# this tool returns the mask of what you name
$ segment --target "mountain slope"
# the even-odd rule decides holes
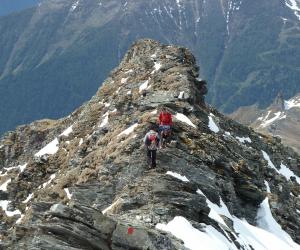
[[[45,0],[38,8],[0,19],[0,51],[2,56],[0,60],[0,105],[1,109],[0,134],[19,124],[46,117],[53,118],[64,116],[91,97],[110,70],[117,65],[131,43],[139,38],[149,37],[166,43],[183,45],[193,51],[202,69],[202,76],[211,84],[207,101],[229,113],[240,106],[257,103],[261,106],[267,106],[281,89],[289,97],[300,91],[299,86],[299,23],[298,0],[288,1],[257,1],[253,2],[230,0],[223,1],[169,0],[133,1],[101,0],[72,1],[66,0]]]
[[[254,109],[251,107],[245,107],[232,114],[231,117],[236,120],[246,125],[249,125],[259,132],[281,138],[282,142],[286,145],[292,147],[295,151],[300,152],[299,142],[300,138],[300,119],[299,121],[300,113],[300,96],[299,94],[295,96],[288,100],[284,100],[281,93],[268,108],[264,110]]]
[[[2,247],[8,249],[198,249],[200,244],[211,249],[299,249],[300,208],[299,203],[300,187],[299,156],[270,137],[260,135],[226,117],[204,104],[205,85],[199,79],[198,68],[194,57],[188,49],[163,45],[152,40],[142,40],[135,43],[126,54],[119,67],[114,69],[93,98],[66,118],[57,121],[43,120],[21,127],[2,138],[0,144],[1,179],[0,194]],[[142,140],[150,124],[155,124],[160,106],[166,106],[174,115],[172,142],[158,152],[158,168],[148,171]]]
[[[9,14],[13,12],[19,11],[24,9],[29,8],[38,4],[38,0],[1,0],[0,12],[0,16],[8,15]]]

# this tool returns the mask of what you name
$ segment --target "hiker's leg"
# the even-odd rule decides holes
[[[147,160],[148,166],[152,165],[152,157],[151,150],[147,149]]]
[[[152,168],[156,168],[156,150],[152,150]]]

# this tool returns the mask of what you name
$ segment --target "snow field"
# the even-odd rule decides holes
[[[208,128],[209,126],[209,128],[212,132],[217,133],[220,131],[219,127],[217,126],[213,119],[214,116],[211,112],[209,116],[208,115],[209,121]]]

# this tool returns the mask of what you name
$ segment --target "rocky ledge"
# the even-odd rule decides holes
[[[200,79],[194,56],[185,48],[164,45],[152,40],[142,40],[135,43],[129,50],[118,68],[113,71],[93,98],[66,118],[56,121],[44,120],[20,127],[4,136],[0,142],[0,187],[1,245],[4,249],[199,249],[199,244],[207,249],[299,249],[300,239],[300,158],[294,151],[282,145],[278,139],[256,133],[251,129],[237,123],[205,104],[204,97],[207,91],[206,82]],[[165,148],[158,151],[157,169],[148,170],[145,151],[142,140],[150,124],[155,124],[161,106],[167,107],[174,117],[172,140]]]

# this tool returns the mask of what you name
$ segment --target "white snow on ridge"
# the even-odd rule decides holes
[[[266,230],[265,228],[261,228],[250,225],[245,219],[240,219],[236,217],[231,215],[225,203],[224,203],[221,198],[220,203],[221,206],[216,205],[206,198],[207,205],[210,209],[209,217],[220,223],[224,225],[225,222],[221,216],[225,216],[232,220],[234,231],[237,233],[232,232],[232,233],[239,243],[247,250],[255,249],[256,250],[290,250],[294,249],[300,250],[300,246],[293,242],[290,236],[285,232],[281,229],[280,225],[276,222],[272,216],[269,206],[267,206],[266,202],[263,202],[260,207],[261,209],[257,216],[258,220],[258,224],[263,227],[265,225],[269,225],[272,227],[275,227],[279,230],[274,230],[274,228],[270,230]],[[225,248],[228,249],[236,249],[236,246],[230,242],[232,244],[231,248]],[[198,188],[197,193],[206,196]],[[262,214],[267,215],[262,218]],[[227,234],[224,230],[224,234],[227,235]],[[281,234],[278,237],[277,233]],[[264,223],[261,219],[265,220]]]
[[[72,12],[73,11],[78,7],[80,0],[78,0],[72,4],[70,11]]]
[[[37,157],[44,156],[42,155],[48,154],[52,155],[56,153],[58,151],[59,147],[58,148],[59,143],[57,138],[56,137],[53,141],[48,144],[37,153],[34,155]]]
[[[118,137],[122,135],[128,135],[134,131],[137,126],[138,128],[138,123],[136,123],[134,124],[120,133],[119,135],[118,133]]]
[[[68,188],[64,188],[64,190],[66,193],[69,200],[72,198],[72,194],[70,192]]]
[[[11,179],[9,179],[3,183],[0,187],[0,190],[3,191],[7,191],[7,186],[11,181]]]
[[[272,162],[269,156],[266,152],[262,150],[262,152],[264,159],[268,162],[268,166],[269,166],[277,171],[275,172],[278,172],[278,170]]]
[[[107,112],[103,115],[104,118],[99,126],[100,128],[105,127],[108,123],[108,121],[109,111]]]
[[[147,89],[149,81],[148,79],[147,81],[146,81],[140,85],[139,90],[139,92],[141,92],[146,89]]]
[[[73,125],[71,125],[71,126],[67,128],[64,132],[59,135],[62,136],[67,136],[65,137],[69,136],[69,133],[70,135],[73,131]]]
[[[175,115],[175,119],[176,118],[181,121],[195,128],[196,128],[198,127],[194,124],[192,122],[188,117],[181,113],[178,113]]]
[[[300,19],[300,7],[298,5],[297,0],[285,0],[285,2],[286,6],[290,8],[292,11],[293,9],[293,11],[295,15],[298,19],[299,21]]]
[[[210,212],[208,216],[212,219],[223,225],[228,228],[228,227],[221,216],[219,215],[224,215],[229,218],[231,218],[232,217],[229,212],[226,206],[223,206],[223,205],[220,207],[217,205],[213,203],[208,199],[206,198],[206,202],[209,208],[210,208]],[[198,188],[197,193],[202,195],[206,197],[202,191],[199,189]]]
[[[266,186],[267,192],[270,193],[271,193],[270,187],[268,182],[265,180],[264,182]]]
[[[11,217],[15,215],[21,215],[21,212],[18,210],[13,211],[9,211],[7,210],[8,204],[12,201],[5,200],[1,200],[0,202],[0,206],[5,212],[8,217]]]
[[[121,81],[122,84],[126,83],[129,77],[125,78],[122,78]]]
[[[18,166],[20,170],[21,173],[24,171],[27,166],[27,163],[23,164],[25,165],[20,165]]]
[[[47,182],[46,182],[42,184],[42,188],[44,188],[49,184],[53,181],[52,180],[56,177],[56,174],[52,174]]]
[[[269,125],[275,121],[278,120],[286,118],[286,114],[285,116],[284,112],[278,112],[274,113],[274,117],[268,120],[266,119],[269,117],[270,111],[269,111],[267,116],[263,119],[263,123],[259,126],[265,127]]]
[[[287,167],[287,166],[282,163],[281,163],[279,171],[279,173],[286,177],[287,181],[288,179],[289,181],[290,177],[295,177],[296,180],[299,185],[300,185],[300,178],[294,174],[295,173],[288,168]]]
[[[31,200],[34,195],[33,193],[29,194],[28,197],[21,203],[27,203]]]
[[[241,143],[245,143],[246,142],[251,143],[252,142],[250,138],[248,137],[237,137],[235,138],[241,142]]]
[[[296,244],[292,239],[289,234],[286,233],[277,222],[273,217],[269,206],[268,198],[264,198],[266,199],[260,204],[257,215],[257,225],[261,228],[275,235],[293,249],[300,249],[300,245]]]
[[[154,70],[150,73],[153,74],[160,69],[162,65],[158,62],[155,62],[154,66]]]
[[[291,178],[289,177],[295,177],[296,180],[299,184],[300,186],[300,178],[296,175],[295,175],[293,171],[288,168],[287,166],[282,163],[281,163],[279,171],[272,162],[269,156],[266,152],[262,150],[263,155],[264,159],[268,162],[268,165],[272,168],[276,170],[276,172],[282,175],[288,180]]]
[[[173,220],[166,224],[156,224],[156,228],[160,230],[169,232],[178,238],[184,241],[184,246],[192,250],[199,250],[201,245],[201,249],[219,250],[223,249],[238,250],[235,246],[226,239],[227,238],[211,226],[206,226],[206,232],[203,232],[193,227],[191,223],[185,218],[181,216],[176,216]]]
[[[183,99],[184,95],[184,91],[181,91],[178,97],[178,99]]]
[[[221,130],[219,128],[214,121],[212,117],[215,116],[211,113],[208,117],[209,119],[209,123],[208,125],[209,129],[215,133],[217,133]]]
[[[125,72],[125,74],[129,74],[134,72],[134,70],[132,69],[129,70]]]
[[[287,101],[284,101],[284,104],[285,110],[288,110],[292,108],[299,107],[300,109],[300,98],[299,100],[295,99],[291,99]]]
[[[189,182],[189,181],[186,177],[179,174],[171,171],[167,171],[167,173],[166,174],[174,177],[184,182]]]

